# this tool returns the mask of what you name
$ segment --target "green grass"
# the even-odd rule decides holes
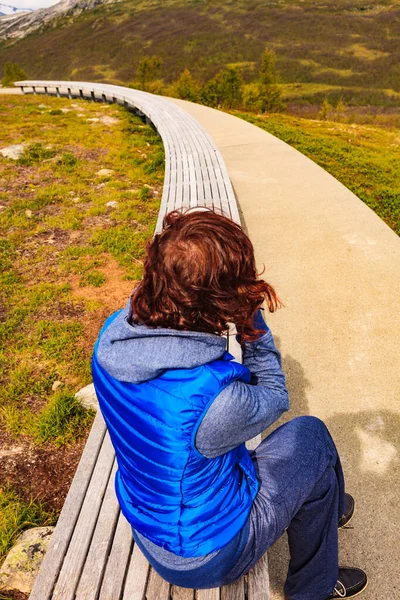
[[[398,175],[400,171],[400,138],[398,130],[392,131],[375,127],[326,121],[316,121],[275,114],[260,116],[234,111],[232,113],[269,132],[300,151],[322,167],[352,191],[384,220],[400,236],[400,183]]]
[[[0,564],[2,563],[9,549],[23,530],[30,527],[50,525],[54,525],[56,521],[56,516],[54,512],[44,507],[42,503],[33,500],[26,502],[11,488],[8,486],[0,490]]]
[[[117,285],[104,271],[112,258],[119,264],[123,278],[134,280],[140,274],[145,244],[152,235],[158,213],[159,197],[154,197],[153,190],[160,192],[163,176],[164,154],[161,140],[151,127],[144,125],[139,118],[116,106],[105,106],[82,101],[71,102],[55,98],[9,97],[0,98],[1,146],[13,143],[26,143],[24,155],[17,161],[0,157],[0,201],[4,205],[0,215],[1,240],[0,245],[0,310],[3,317],[0,322],[0,378],[0,422],[10,434],[31,436],[36,444],[52,439],[52,435],[38,434],[42,422],[48,423],[47,407],[56,400],[66,407],[64,425],[54,429],[53,439],[70,441],[68,397],[90,381],[90,342],[87,338],[86,328],[99,311],[99,297],[79,297],[79,290]],[[83,411],[71,417],[77,436],[87,429],[88,422]],[[63,381],[65,395],[57,396],[50,390],[55,380]],[[97,172],[104,168],[111,169],[112,174],[106,178],[98,177]],[[104,116],[114,119],[111,125],[101,122]],[[84,428],[75,427],[80,418],[84,424]],[[16,418],[19,410],[24,418]],[[63,439],[62,426],[67,432]]]
[[[91,381],[90,363],[94,342],[106,316],[123,305],[141,272],[145,244],[152,237],[158,214],[164,172],[164,154],[161,140],[151,127],[121,107],[46,97],[0,96],[0,146],[25,143],[24,155],[16,161],[0,157],[0,428],[11,445],[28,445],[32,452],[53,452],[56,447],[67,446],[74,452],[74,444],[88,433],[95,411],[85,409],[75,397],[77,391]],[[15,538],[24,528],[54,522],[55,516],[49,503],[41,504],[33,493],[36,482],[34,463],[31,474],[32,493],[22,488],[24,499],[19,496],[20,482],[7,479],[0,472],[0,562]],[[105,179],[96,174],[104,167],[114,172]],[[102,121],[105,116],[113,118],[112,124]]]

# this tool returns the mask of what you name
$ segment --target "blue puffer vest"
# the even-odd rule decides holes
[[[219,392],[231,382],[238,379],[249,382],[251,375],[247,367],[232,361],[232,356],[226,351],[222,358],[192,369],[167,369],[160,377],[136,384],[118,381],[101,367],[96,358],[97,342],[92,361],[92,373],[100,408],[106,423],[116,454],[118,466],[115,482],[116,494],[123,513],[134,529],[156,544],[178,555],[185,557],[203,556],[222,548],[236,535],[246,522],[259,487],[253,464],[244,444],[217,458],[207,459],[196,450],[194,442],[197,430],[206,411]],[[114,314],[105,324],[103,331],[115,316]]]

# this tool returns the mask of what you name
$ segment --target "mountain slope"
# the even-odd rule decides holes
[[[31,9],[23,9],[7,5],[1,4],[0,2],[0,17],[5,16],[14,15],[23,12],[30,12],[33,10]]]
[[[51,7],[39,9],[34,11],[29,10],[30,12],[15,10],[13,14],[13,18],[0,18],[0,41],[11,39],[20,39],[65,15],[74,15],[90,9],[101,4],[116,0],[62,0]]]
[[[326,0],[322,5],[310,0],[300,2],[288,0],[149,0],[125,0],[115,3],[96,6],[77,15],[68,15],[49,24],[44,23],[39,30],[16,42],[8,40],[0,45],[0,69],[6,60],[17,62],[32,77],[40,78],[81,79],[126,83],[134,79],[139,59],[145,55],[157,55],[163,58],[162,76],[167,83],[173,81],[185,67],[189,68],[194,76],[204,81],[226,65],[240,65],[246,82],[254,78],[262,51],[267,45],[276,51],[278,68],[283,82],[306,82],[358,88],[384,88],[400,92],[400,0],[394,0],[375,5],[365,0]]]

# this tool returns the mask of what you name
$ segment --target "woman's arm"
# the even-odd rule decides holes
[[[229,451],[265,430],[289,408],[288,394],[285,383],[285,378],[281,366],[281,356],[275,345],[271,332],[264,322],[261,312],[256,315],[257,327],[265,329],[265,333],[257,341],[242,343],[243,357],[243,364],[247,366],[253,375],[250,384],[235,380],[220,392],[206,413],[197,432],[195,442],[197,450],[207,458],[213,458]]]

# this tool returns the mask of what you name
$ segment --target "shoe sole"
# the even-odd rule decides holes
[[[347,522],[343,525],[339,527],[339,531],[341,529],[346,529],[346,528],[352,520],[354,516],[355,512],[355,504],[354,502],[353,512],[351,516]]]
[[[348,598],[353,598],[359,595],[365,591],[368,586],[368,578],[367,580],[364,587],[358,592],[355,594],[351,596],[348,596]]]
[[[359,595],[365,591],[368,586],[369,580],[367,579],[364,586],[360,591],[355,594],[354,594],[351,596],[347,596],[344,598],[353,598]],[[285,600],[290,600],[286,597],[285,595]],[[337,598],[340,600],[340,597]]]

